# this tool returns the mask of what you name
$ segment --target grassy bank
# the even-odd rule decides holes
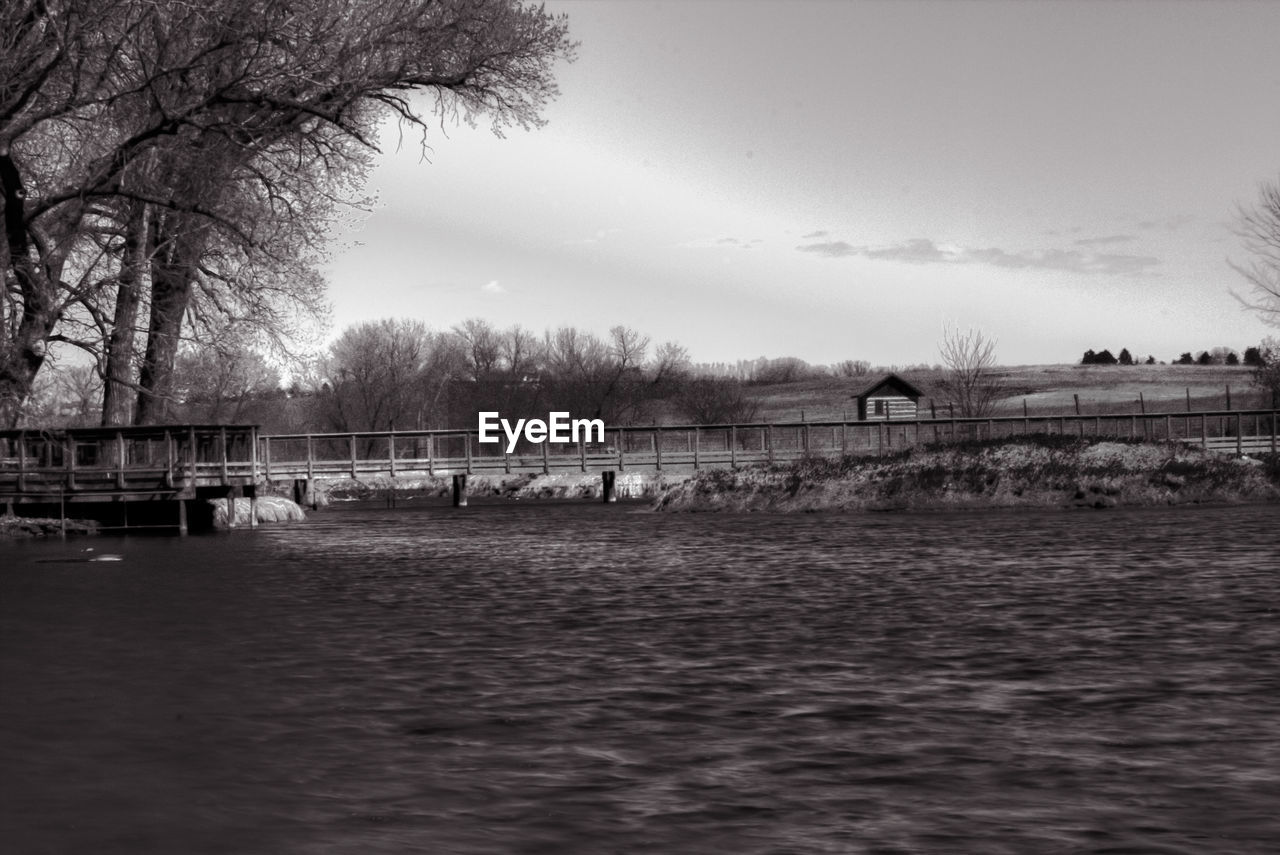
[[[1275,501],[1280,499],[1280,461],[1272,460],[1238,460],[1178,443],[1145,443],[1035,435],[1010,439],[918,448],[889,457],[828,459],[815,458],[788,465],[705,471],[659,496],[654,508],[672,511],[864,511],[871,510],[1048,507],[1098,507]]]

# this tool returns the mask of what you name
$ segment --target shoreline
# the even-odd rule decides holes
[[[685,484],[667,491],[655,501],[654,509],[667,512],[859,512],[1054,509],[1250,504],[1280,502],[1280,462],[1257,459],[1234,459],[1180,443],[1150,443],[1049,436],[1030,436],[946,446],[928,446],[881,458],[812,459],[780,466],[699,472]]]

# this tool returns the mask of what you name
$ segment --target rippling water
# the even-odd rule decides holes
[[[387,509],[354,506],[322,512],[307,523],[211,537],[0,543],[0,848],[14,853],[907,853],[1270,853],[1280,848],[1280,509],[1274,507],[956,515],[652,515],[627,506],[540,503]],[[124,555],[118,563],[81,563],[86,546]]]

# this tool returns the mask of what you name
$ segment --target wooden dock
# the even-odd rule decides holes
[[[191,501],[218,498],[255,497],[260,476],[257,457],[259,440],[255,426],[174,426],[0,431],[0,501],[10,510],[19,505],[57,515],[107,517],[109,522],[128,528],[154,527],[173,528],[186,533]],[[82,508],[68,510],[67,505],[78,505]]]

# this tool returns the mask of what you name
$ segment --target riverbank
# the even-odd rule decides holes
[[[562,472],[549,474],[468,475],[468,496],[516,499],[600,499],[602,494],[602,478],[599,472]],[[331,501],[374,500],[393,492],[400,499],[449,497],[452,489],[452,476],[402,477],[377,476],[364,479],[343,478],[316,481],[318,504],[322,506]],[[654,499],[685,482],[694,474],[689,471],[648,471],[619,471],[615,481],[615,494],[621,499]]]
[[[64,521],[57,518],[28,518],[5,514],[0,516],[0,538],[51,537],[60,537],[64,530]],[[98,534],[98,524],[92,520],[79,520],[67,519],[65,523],[65,532],[69,534],[89,535]]]
[[[1280,500],[1280,465],[1275,461],[1236,459],[1179,443],[1147,443],[1050,436],[1031,436],[1002,440],[924,447],[888,457],[815,458],[786,465],[703,471],[658,496],[653,508],[665,511],[771,511],[778,512],[932,510],[976,508],[1095,508],[1212,503],[1270,502]]]

